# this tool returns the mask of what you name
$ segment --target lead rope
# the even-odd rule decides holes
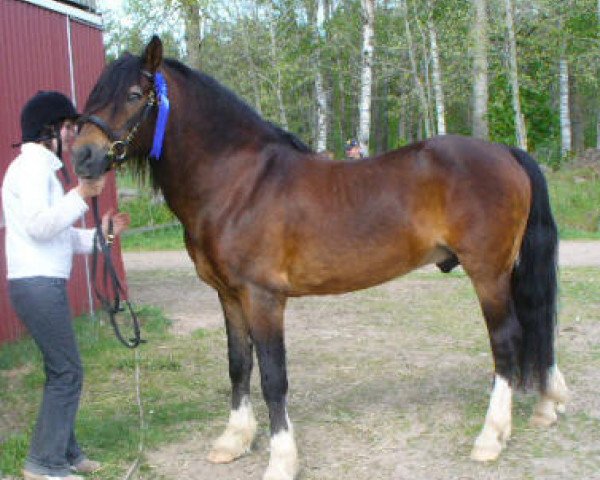
[[[142,461],[144,455],[145,443],[145,433],[147,429],[147,425],[145,421],[144,410],[141,393],[140,370],[140,359],[139,350],[135,349],[133,353],[134,354],[135,372],[135,380],[136,402],[138,407],[139,417],[139,429],[138,452],[137,457],[128,470],[123,480],[130,480],[138,469]]]
[[[93,196],[92,201],[94,220],[96,224],[96,232],[94,242],[92,269],[92,279],[96,296],[109,316],[112,325],[118,340],[133,351],[135,369],[134,373],[136,402],[139,414],[139,436],[137,457],[127,471],[123,480],[130,480],[139,468],[143,458],[145,446],[145,435],[147,428],[141,391],[141,383],[140,354],[136,347],[145,342],[141,337],[138,319],[129,301],[124,301],[132,317],[133,327],[135,337],[128,341],[124,339],[116,321],[116,314],[122,311],[120,295],[125,293],[112,262],[110,249],[112,242],[112,221],[109,225],[108,239],[104,237],[99,211],[98,198]],[[99,252],[98,246],[104,257],[104,271],[103,279],[106,295],[102,295],[97,287],[97,268]],[[108,298],[108,279],[110,275],[115,300],[111,303]]]
[[[125,292],[112,261],[111,255],[112,233],[109,232],[108,239],[104,237],[100,216],[97,197],[92,197],[93,214],[96,227],[93,249],[92,272],[92,281],[95,295],[100,302],[103,308],[109,315],[110,321],[116,336],[121,343],[128,348],[135,348],[146,341],[141,339],[141,335],[138,317],[135,313],[131,304],[128,300],[122,300],[121,297]],[[116,314],[125,310],[121,303],[125,304],[132,320],[132,325],[134,337],[127,340],[123,337],[116,319]],[[100,252],[104,258],[103,281],[105,296],[101,293],[98,287],[97,282],[98,258]],[[115,299],[111,302],[108,297],[109,293],[109,287],[108,282],[110,278],[111,285]],[[109,226],[109,230],[112,230],[112,221]]]

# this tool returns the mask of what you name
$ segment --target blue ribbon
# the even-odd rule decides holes
[[[158,111],[152,148],[149,156],[157,161],[161,156],[165,132],[170,110],[170,103],[168,97],[168,92],[166,80],[161,73],[157,72],[154,79],[155,85],[155,91],[158,101],[159,110]]]

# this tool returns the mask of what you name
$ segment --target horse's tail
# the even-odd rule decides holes
[[[521,384],[526,387],[532,384],[533,380],[537,377],[542,391],[546,389],[549,369],[555,363],[554,344],[554,337],[557,324],[557,289],[558,233],[551,209],[547,184],[541,169],[533,158],[526,152],[516,148],[510,148],[511,153],[526,172],[530,179],[532,194],[530,211],[518,258],[512,273],[511,288],[517,317],[523,331],[523,335],[520,352],[520,370]]]

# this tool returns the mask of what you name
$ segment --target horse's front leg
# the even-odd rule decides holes
[[[298,472],[298,459],[292,424],[287,414],[286,399],[288,386],[286,368],[286,358],[284,338],[283,316],[286,298],[255,287],[249,287],[241,298],[245,315],[249,322],[252,337],[257,353],[261,377],[261,384],[263,395],[268,407],[271,433],[270,448],[270,459],[263,480],[293,480]]]
[[[247,453],[250,449],[256,432],[257,424],[253,413],[249,395],[250,387],[250,381],[253,363],[253,350],[247,323],[238,299],[224,295],[219,295],[225,318],[228,342],[229,371],[232,387],[231,410],[228,424],[224,432],[216,441],[208,456],[208,460],[214,463],[228,463]]]

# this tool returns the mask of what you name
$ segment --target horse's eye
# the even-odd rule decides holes
[[[130,92],[127,98],[127,101],[130,102],[134,102],[139,100],[142,98],[142,94],[140,92],[134,91],[135,92]]]

